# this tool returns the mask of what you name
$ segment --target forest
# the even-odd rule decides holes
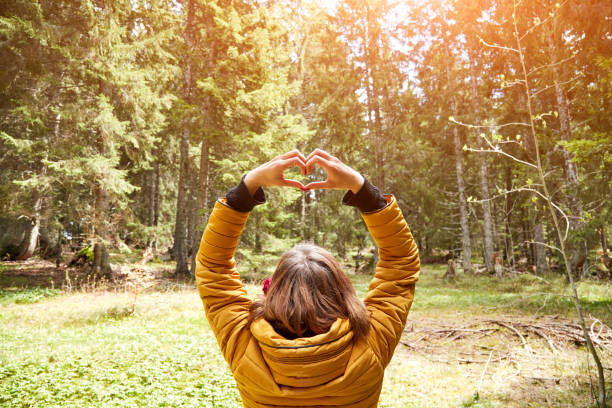
[[[472,288],[485,298],[489,289],[496,297],[481,304],[512,314],[559,316],[568,320],[566,330],[508,323],[498,316],[475,329],[483,333],[503,330],[524,353],[536,337],[551,354],[569,341],[570,367],[582,367],[567,380],[560,374],[530,375],[530,388],[549,389],[533,397],[534,406],[605,406],[612,372],[612,261],[608,241],[612,216],[612,3],[605,0],[285,0],[13,0],[0,3],[0,321],[6,327],[0,330],[0,401],[20,406],[71,400],[77,407],[85,401],[58,391],[53,398],[23,386],[25,368],[12,355],[37,359],[22,346],[19,333],[34,333],[39,326],[14,322],[23,313],[38,322],[34,308],[47,302],[51,311],[72,305],[62,296],[88,296],[100,290],[108,296],[123,287],[130,295],[94,305],[105,320],[138,319],[174,286],[179,296],[195,296],[193,278],[196,253],[212,207],[251,169],[295,148],[307,155],[318,147],[348,163],[386,194],[394,194],[417,241],[425,278],[423,292],[455,290],[465,295]],[[235,257],[242,276],[252,290],[273,271],[279,255],[301,241],[315,242],[338,256],[362,295],[377,259],[376,247],[355,209],[341,205],[343,191],[283,189],[266,187],[267,203],[252,210]],[[487,352],[473,370],[478,391],[453,391],[459,400],[430,401],[416,395],[398,405],[389,397],[381,406],[513,406],[502,398],[486,401],[489,365],[511,360]],[[200,406],[233,406],[240,401],[227,376],[216,400],[198,389]],[[453,305],[418,306],[416,315],[433,319],[439,306],[451,321],[462,305],[479,315],[466,298]],[[306,177],[293,168],[285,175],[307,183],[327,177],[318,166]],[[63,323],[66,328],[89,313],[77,308]],[[200,307],[191,318],[199,331],[206,324]],[[141,397],[125,401],[126,406],[145,406],[146,386]],[[443,343],[436,332],[424,332],[424,338]],[[165,301],[183,310],[177,297]],[[577,383],[576,399],[565,399]],[[96,407],[116,401],[99,399]],[[174,384],[178,396],[186,389]],[[189,406],[177,400],[170,406]]]

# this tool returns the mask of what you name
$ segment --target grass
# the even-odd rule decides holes
[[[571,318],[577,318],[576,309],[571,296],[572,292],[564,277],[557,275],[550,275],[542,277],[526,274],[500,279],[491,276],[458,274],[455,282],[447,282],[441,279],[445,269],[440,265],[426,265],[422,271],[415,292],[415,300],[411,312],[421,312],[460,311],[477,315],[495,313],[519,313],[531,315],[558,315]],[[605,282],[589,281],[581,281],[576,284],[585,315],[596,317],[609,326],[612,326],[612,285]],[[371,277],[363,275],[350,275],[360,296],[365,296]]]
[[[134,313],[130,312],[133,296],[122,291],[68,292],[39,288],[3,290],[0,294],[0,406],[21,407],[242,407],[239,395],[203,313],[201,302],[194,288],[168,284],[139,295]],[[585,407],[591,405],[585,349],[572,347],[557,355],[548,352],[544,344],[532,343],[537,356],[525,356],[518,342],[512,361],[521,362],[523,373],[562,378],[559,384],[528,379],[516,375],[517,367],[513,364],[490,364],[483,376],[484,364],[448,364],[432,361],[432,357],[400,346],[387,370],[379,407],[461,407],[552,406]],[[553,277],[536,278],[521,276],[499,281],[494,278],[461,276],[453,285],[440,280],[442,268],[425,266],[419,283],[410,317],[411,322],[434,318],[459,324],[476,316],[555,314],[573,318],[575,311],[565,296],[567,289],[562,279]],[[583,281],[578,285],[588,313],[610,323],[612,295],[610,285]],[[370,277],[361,275],[350,275],[359,294],[365,295]],[[261,293],[260,285],[246,285],[250,295]],[[482,387],[477,387],[482,376]]]
[[[239,407],[239,399],[231,374],[225,368],[225,364],[203,315],[200,299],[193,290],[162,293],[150,293],[140,297],[136,314],[120,313],[130,308],[131,296],[123,293],[77,293],[43,300],[38,303],[4,305],[0,317],[0,406],[23,407],[35,406],[110,407],[157,407],[164,406],[187,407]]]

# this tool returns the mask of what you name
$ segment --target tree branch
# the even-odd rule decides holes
[[[517,53],[520,52],[516,49],[510,47],[502,46],[495,44],[490,44],[485,41],[482,37],[478,36],[479,39],[481,43],[482,43],[486,46],[491,48],[495,48],[507,51],[515,52]]]
[[[550,85],[533,93],[530,94],[531,97],[534,97],[541,93],[546,91],[556,86],[557,85],[564,85],[574,81],[577,79],[581,77],[582,76],[578,76],[571,79],[560,83],[556,83],[552,85]]]
[[[537,68],[531,70],[526,74],[529,76],[538,71],[542,69],[543,69],[559,65],[568,61],[575,58],[578,54],[577,53],[569,57],[554,63],[543,65]]]
[[[546,19],[540,21],[529,28],[527,29],[519,39],[521,41],[529,34],[535,30],[538,27],[542,25],[555,16],[554,12],[550,14],[545,18]],[[559,5],[557,9],[559,9],[566,4],[568,0],[565,0],[564,2]],[[520,2],[516,4],[517,7],[520,3]]]
[[[498,128],[517,125],[518,126],[525,126],[529,128],[530,124],[522,122],[511,122],[502,124],[488,125],[477,125],[465,123],[457,120],[453,117],[450,117],[448,120],[457,124],[471,128],[485,128],[490,129],[491,127]]]
[[[519,159],[509,154],[498,148],[496,149],[476,149],[467,147],[466,150],[474,152],[489,153],[497,153],[505,156],[508,157],[517,162],[537,169],[537,167],[535,164],[525,161]]]

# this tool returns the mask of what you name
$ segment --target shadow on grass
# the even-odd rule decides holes
[[[69,291],[112,290],[125,290],[126,276],[122,271],[123,267],[132,268],[141,270],[142,266],[138,264],[113,265],[115,272],[111,273],[111,278],[96,276],[90,272],[89,267],[67,267],[63,265],[58,268],[52,262],[41,260],[20,262],[0,262],[0,290],[11,291],[41,288]],[[167,265],[147,264],[146,269],[154,278],[153,290],[165,291],[175,288],[182,290],[188,287],[195,288],[195,281],[193,275],[175,275],[173,268]]]

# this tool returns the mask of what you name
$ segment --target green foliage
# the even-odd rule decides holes
[[[8,290],[0,290],[0,304],[4,305],[12,303],[17,304],[31,304],[36,303],[44,299],[51,298],[60,294],[60,290],[45,288],[32,288],[28,289]]]
[[[93,262],[94,258],[93,247],[89,246],[81,249],[76,253],[76,257],[84,257],[90,261],[91,262]]]
[[[0,137],[7,145],[11,146],[17,150],[21,154],[25,154],[30,153],[33,143],[31,140],[23,139],[17,139],[4,132],[0,132]]]
[[[216,367],[222,364],[218,356],[213,358],[207,357],[207,348],[216,346],[214,339],[209,335],[196,341],[193,337],[183,332],[184,327],[176,327],[160,331],[164,338],[149,332],[148,328],[138,329],[130,323],[123,326],[127,331],[123,333],[114,333],[111,325],[100,330],[114,337],[113,341],[96,340],[85,342],[86,346],[77,354],[63,347],[56,348],[52,354],[43,356],[25,355],[19,360],[3,361],[0,376],[2,387],[0,402],[17,407],[37,403],[64,405],[97,407],[126,406],[156,407],[160,406],[193,407],[203,406],[218,407],[238,407],[241,403],[230,373],[224,372],[220,373]],[[159,340],[170,338],[183,342],[183,346],[173,352],[168,352]],[[131,351],[128,355],[116,348],[117,344],[130,345]],[[75,333],[81,339],[85,333],[92,331],[86,329]],[[144,339],[151,340],[150,344],[140,343]],[[54,336],[55,342],[62,337]]]
[[[457,130],[460,141],[473,253],[479,254],[483,245],[483,197],[478,170],[480,156],[471,149],[488,140],[492,151],[485,159],[488,189],[498,192],[492,200],[495,247],[501,253],[511,241],[515,255],[533,265],[533,219],[543,219],[546,243],[556,247],[548,216],[541,209],[543,200],[515,188],[541,188],[531,169],[496,153],[503,150],[522,160],[533,161],[532,140],[520,123],[528,121],[517,62],[490,44],[513,44],[512,4],[490,0],[472,3],[423,1],[402,5],[384,0],[327,4],[321,1],[242,3],[149,1],[122,2],[112,6],[81,0],[58,7],[52,0],[7,3],[0,18],[0,209],[6,214],[39,216],[43,227],[53,225],[86,234],[108,230],[104,241],[140,247],[154,243],[162,250],[176,246],[177,193],[186,188],[184,224],[194,237],[218,197],[224,196],[246,172],[281,153],[298,147],[306,154],[319,146],[339,157],[397,198],[425,257],[440,251],[461,252],[453,131]],[[605,200],[612,188],[612,151],[608,110],[612,60],[606,52],[606,25],[597,2],[592,6],[519,5],[520,31],[529,29],[526,23],[541,22],[524,41],[537,108],[533,115],[545,169],[561,209],[568,210],[571,196],[581,203],[580,232],[572,231],[571,241],[591,249],[599,248],[602,234],[608,232],[611,214]],[[266,189],[268,202],[254,211],[244,233],[243,245],[256,256],[266,253],[266,242],[314,241],[341,255],[372,244],[356,212],[340,206],[339,192]],[[560,137],[561,115],[554,82],[568,95],[571,138]],[[189,135],[183,186],[179,187],[180,135]],[[569,186],[564,174],[568,158],[577,166],[579,185]],[[187,46],[185,33],[189,3],[194,13],[191,43]],[[318,168],[308,177],[289,172],[285,175],[307,182],[326,177]],[[549,64],[553,56],[563,61],[556,73]],[[208,179],[200,180],[200,165],[208,165]],[[43,196],[40,215],[35,208],[38,196]],[[557,253],[549,250],[548,259],[555,265]],[[208,145],[208,156],[202,157],[201,143]],[[479,102],[480,116],[476,117],[474,101]],[[198,196],[209,198],[198,208]],[[548,43],[549,28],[554,38]]]

